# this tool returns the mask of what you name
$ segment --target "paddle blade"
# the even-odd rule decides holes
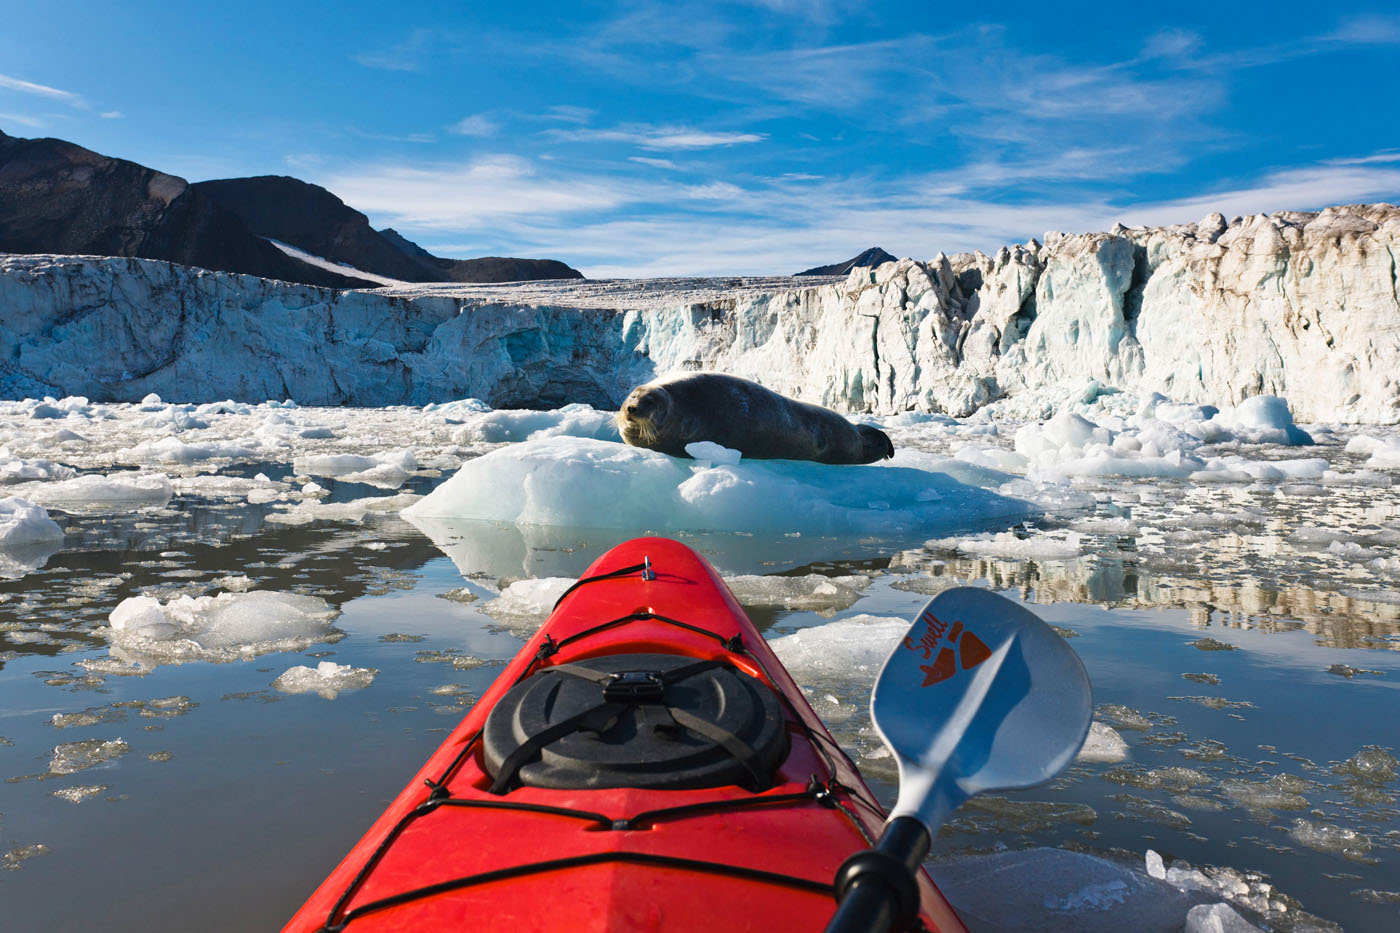
[[[884,665],[872,695],[872,718],[900,765],[900,794],[891,816],[917,816],[933,833],[951,810],[975,793],[1029,787],[1050,779],[1070,763],[1086,737],[1093,707],[1088,677],[1076,653],[1052,629],[1026,608],[987,590],[963,586],[943,592],[928,603]]]

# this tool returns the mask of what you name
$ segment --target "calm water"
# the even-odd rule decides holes
[[[54,515],[66,531],[65,547],[36,570],[0,582],[0,856],[0,893],[9,929],[246,930],[278,928],[396,794],[539,620],[491,616],[488,600],[513,577],[574,575],[629,532],[520,532],[468,523],[430,538],[393,515],[289,525],[266,519],[288,506],[204,491],[178,493],[164,508]],[[865,575],[873,580],[849,608],[807,611],[756,605],[752,616],[770,637],[863,614],[910,617],[938,588],[975,581],[1027,602],[1070,638],[1092,674],[1099,714],[1130,746],[1124,761],[1077,765],[1049,787],[959,810],[937,844],[939,854],[1033,845],[1065,846],[1140,860],[1149,847],[1172,859],[1263,873],[1288,900],[1282,928],[1301,910],[1352,931],[1400,926],[1400,783],[1383,773],[1361,778],[1355,756],[1368,747],[1400,748],[1400,593],[1356,554],[1393,556],[1399,495],[1384,487],[1296,489],[1108,481],[1087,487],[1099,518],[1132,515],[1131,533],[1084,532],[1082,557],[1054,561],[970,559],[944,546],[907,541],[698,538],[692,541],[726,573]],[[218,593],[229,575],[245,575],[253,588],[317,595],[340,610],[328,635],[304,651],[265,654],[233,663],[196,662],[137,670],[114,660],[104,626],[123,597]],[[887,798],[893,778],[862,711],[872,672],[798,671],[819,709]],[[324,660],[378,671],[371,686],[329,698],[281,693],[271,683],[290,667]],[[289,476],[288,465],[270,461],[228,467],[230,476]],[[1083,513],[1048,518],[1021,531],[1030,538],[1085,519]],[[319,478],[339,501],[386,491]],[[1319,544],[1312,527],[1345,532],[1355,549]],[[420,473],[403,488],[425,491],[439,480]],[[1348,457],[1335,448],[1321,454],[1344,465]]]

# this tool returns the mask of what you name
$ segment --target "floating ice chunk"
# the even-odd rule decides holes
[[[1260,928],[1242,918],[1234,909],[1223,902],[1209,905],[1196,905],[1187,914],[1183,933],[1260,933]]]
[[[43,481],[50,482],[71,479],[77,475],[77,471],[69,467],[43,459],[26,459],[10,455],[8,449],[0,448],[0,485],[5,485],[30,481]]]
[[[140,404],[143,410],[147,410],[147,406],[154,407],[159,407],[163,405],[161,396],[155,392],[151,392],[142,398]]]
[[[148,416],[139,422],[142,427],[167,430],[176,433],[188,430],[198,430],[208,428],[210,424],[207,420],[193,416],[188,411],[172,406],[168,406],[157,413]]]
[[[379,465],[379,461],[372,457],[352,454],[319,454],[294,458],[293,469],[299,474],[305,475],[333,477],[368,470]]]
[[[197,597],[180,596],[164,604],[150,596],[138,596],[125,599],[110,613],[108,633],[113,656],[149,667],[195,661],[226,662],[273,652],[303,650],[331,634],[330,620],[338,613],[319,597],[263,591]]]
[[[1026,469],[1030,461],[1025,455],[997,447],[983,447],[972,444],[967,444],[956,451],[954,455],[958,460],[986,468],[1009,472],[1018,472]]]
[[[1202,437],[1208,441],[1236,440],[1255,444],[1269,443],[1285,445],[1311,445],[1313,441],[1310,435],[1295,426],[1285,398],[1260,395],[1246,400],[1236,407],[1223,409],[1203,425]]]
[[[275,679],[271,685],[281,692],[291,694],[316,693],[326,699],[335,699],[340,692],[362,689],[371,685],[378,671],[372,668],[357,668],[328,661],[320,661],[316,667],[296,666],[289,669]]]
[[[559,436],[572,436],[614,441],[621,441],[615,422],[616,412],[598,411],[585,404],[571,404],[552,411],[506,410],[466,415],[463,419],[463,426],[454,436],[454,443],[505,443]]]
[[[769,644],[785,667],[800,684],[811,685],[835,678],[848,685],[855,680],[854,690],[866,690],[873,682],[886,657],[908,630],[910,624],[906,619],[862,614],[812,627],[770,640]]]
[[[0,498],[0,550],[8,550],[31,544],[57,544],[63,540],[63,532],[59,525],[51,519],[45,509],[16,496]]]
[[[246,447],[229,443],[187,444],[172,436],[168,436],[161,439],[143,442],[134,447],[119,451],[115,456],[118,460],[137,463],[160,462],[186,464],[213,459],[223,459],[240,460],[255,457],[256,452]]]
[[[993,534],[986,534],[967,537],[930,540],[925,546],[937,550],[953,550],[978,556],[1020,559],[1061,560],[1075,559],[1081,555],[1081,539],[1078,533],[1070,531],[1063,538],[1045,535],[1022,538],[1010,531]]]
[[[1128,755],[1128,744],[1111,726],[1094,720],[1082,747],[1076,757],[1077,761],[1089,763],[1113,763],[1123,761]]]
[[[778,607],[805,610],[828,609],[843,610],[854,604],[871,582],[871,577],[860,575],[832,577],[819,574],[809,574],[801,576],[741,575],[725,578],[725,582],[739,602],[748,606]]]
[[[1297,818],[1289,835],[1300,844],[1317,851],[1339,855],[1353,861],[1368,862],[1372,844],[1370,838],[1359,832],[1323,822],[1316,822]]]
[[[1400,468],[1400,438],[1391,438],[1384,443],[1372,448],[1370,457],[1367,462],[1367,467],[1374,469],[1393,469]],[[1350,450],[1350,443],[1347,448]]]
[[[1279,774],[1259,783],[1240,779],[1225,779],[1220,786],[1225,795],[1238,804],[1250,810],[1306,810],[1310,804],[1303,794],[1311,786],[1310,782],[1289,774]]]
[[[50,796],[76,804],[107,791],[110,786],[103,784],[95,784],[91,785],[78,785],[51,792]]]
[[[585,438],[555,437],[504,447],[470,461],[423,500],[403,513],[405,517],[484,519],[521,524],[683,530],[826,533],[907,533],[919,528],[1034,513],[1034,505],[955,480],[949,472],[972,469],[945,459],[909,457],[903,465],[836,466],[804,462],[744,460],[738,465],[696,469],[694,461],[677,459],[654,451]]]
[[[1155,850],[1149,849],[1145,854],[1145,869],[1149,877],[1160,880],[1165,880],[1166,872],[1162,858]]]
[[[313,498],[302,501],[288,511],[269,514],[265,520],[273,523],[289,525],[307,524],[316,521],[334,521],[360,523],[371,513],[383,513],[401,510],[418,501],[421,497],[416,494],[404,493],[390,496],[369,497],[341,502],[321,502]]]
[[[52,760],[49,766],[49,773],[55,775],[66,775],[86,770],[108,761],[114,760],[129,753],[130,745],[121,738],[109,740],[93,739],[61,744],[54,748]]]
[[[1086,534],[1109,535],[1124,535],[1133,536],[1140,533],[1139,525],[1127,517],[1096,517],[1077,520],[1071,523],[1070,527],[1073,531]]]
[[[500,597],[481,603],[480,610],[493,617],[536,618],[543,620],[552,610],[554,605],[567,589],[575,583],[574,579],[559,577],[548,577],[514,581],[501,592]]]
[[[1070,412],[1061,412],[1042,424],[1026,424],[1017,431],[1014,441],[1015,450],[1022,455],[1033,459],[1046,454],[1057,454],[1067,449],[1080,453],[1089,444],[1108,445],[1112,439],[1109,431],[1100,427],[1081,415]]]
[[[473,398],[467,398],[440,403],[431,403],[423,407],[422,412],[438,414],[442,416],[451,423],[454,419],[460,419],[470,415],[485,413],[492,410],[490,406],[483,401]]]
[[[1180,930],[1187,911],[1199,897],[1128,867],[1096,856],[1059,849],[1038,848],[938,861],[929,865],[930,874],[970,929],[1006,931],[1045,931],[1049,933],[1117,933],[1128,930],[1161,933]]]
[[[709,441],[701,441],[685,445],[685,451],[689,456],[698,461],[706,461],[718,465],[737,465],[743,456],[740,451],[727,448],[717,443]]]
[[[115,472],[106,475],[90,474],[59,482],[24,486],[25,497],[36,504],[68,512],[97,511],[122,511],[164,507],[173,495],[173,488],[169,478],[163,473]]]

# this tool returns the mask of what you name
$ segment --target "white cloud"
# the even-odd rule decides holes
[[[557,105],[550,108],[541,116],[545,119],[555,120],[568,123],[583,124],[588,123],[596,111],[589,108],[569,105]]]
[[[637,199],[627,192],[627,183],[591,177],[539,178],[531,162],[515,156],[502,155],[482,158],[463,165],[444,164],[415,167],[391,165],[341,172],[319,182],[360,211],[391,219],[393,226],[468,229],[521,216],[561,216],[581,212],[613,209]]]
[[[41,128],[46,125],[45,121],[39,118],[7,113],[0,113],[0,122],[7,122],[14,123],[33,128]]]
[[[590,128],[545,130],[546,135],[562,140],[588,142],[615,142],[634,145],[647,150],[660,151],[691,150],[760,142],[766,138],[763,134],[736,132],[714,132],[679,126],[653,126],[641,124],[628,124],[612,129],[596,129]]]
[[[352,205],[401,230],[437,231],[455,242],[430,244],[436,252],[463,255],[501,254],[557,257],[594,276],[782,274],[847,257],[876,244],[898,255],[928,260],[941,251],[990,250],[1056,229],[1071,232],[1106,230],[1116,222],[1151,225],[1193,222],[1214,210],[1230,215],[1323,207],[1332,204],[1400,198],[1400,170],[1381,164],[1323,164],[1274,171],[1251,183],[1178,198],[1152,201],[1116,201],[1098,197],[1071,197],[1016,204],[990,199],[971,187],[939,193],[921,179],[830,178],[797,185],[718,181],[699,186],[641,182],[589,174],[540,177],[532,164],[508,156],[470,164],[414,170],[382,169],[320,180]],[[980,190],[995,194],[995,184]]]
[[[27,81],[6,75],[0,73],[0,88],[7,89],[66,102],[80,107],[83,102],[82,97],[75,93]]]
[[[103,119],[121,119],[125,117],[125,114],[119,110],[111,110],[99,114],[99,117]]]
[[[630,156],[627,161],[629,161],[657,168],[670,169],[674,170],[680,168],[677,164],[671,160],[658,158],[635,156]]]
[[[485,138],[493,136],[500,130],[499,122],[484,114],[474,114],[466,117],[451,126],[449,131],[459,135],[478,138]]]

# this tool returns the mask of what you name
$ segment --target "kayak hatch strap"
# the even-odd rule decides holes
[[[744,649],[742,636],[737,634],[732,637],[726,637],[703,627],[654,613],[644,612],[629,614],[567,636],[553,643],[553,650],[556,651],[571,643],[591,636],[606,629],[631,622],[652,620],[679,627],[716,639],[727,650],[736,653]]]
[[[520,802],[503,799],[473,799],[448,797],[432,802],[431,807],[441,806],[482,809],[514,810],[542,813],[577,819],[596,824],[599,829],[613,831],[629,831],[643,829],[655,823],[692,816],[701,813],[745,809],[763,806],[821,800],[828,791],[823,785],[798,792],[712,801],[652,810],[617,819],[596,812],[564,807]]]
[[[520,768],[541,752],[544,747],[565,736],[580,731],[602,732],[607,730],[628,707],[624,704],[604,702],[558,722],[531,736],[507,756],[503,762],[489,792],[498,795],[506,792]]]
[[[643,563],[637,564],[611,571],[581,578],[568,587],[555,602],[553,609],[557,609],[564,599],[580,586],[589,583],[626,576],[634,573],[641,572],[644,580],[655,580],[655,572],[652,568],[649,559],[645,556]]]
[[[536,874],[618,862],[729,876],[756,882],[798,889],[830,897],[834,896],[833,883],[742,866],[640,852],[619,851],[597,853],[525,864],[445,881],[382,898],[359,906],[345,914],[339,921],[329,920],[323,929],[326,933],[338,933],[353,921],[370,913],[429,897],[469,887]]]

